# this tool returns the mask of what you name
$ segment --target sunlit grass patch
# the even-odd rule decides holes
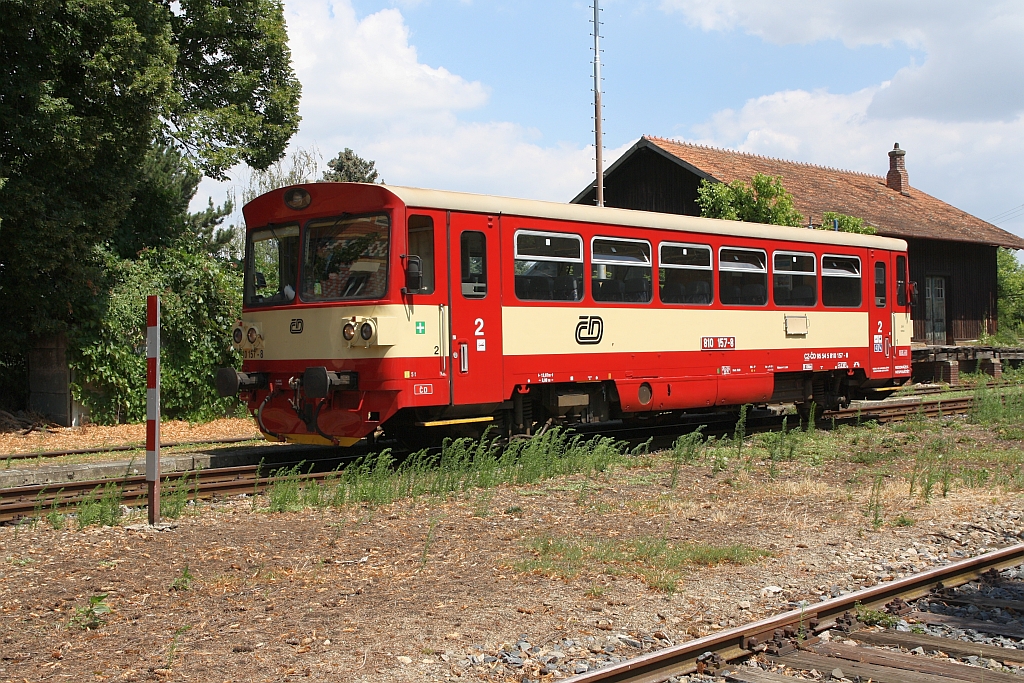
[[[568,580],[574,579],[585,571],[637,577],[653,589],[664,592],[674,592],[686,569],[693,566],[712,566],[725,563],[743,565],[752,563],[770,554],[765,551],[741,544],[721,546],[699,543],[674,544],[660,538],[643,538],[631,540],[607,539],[572,539],[544,536],[527,541],[526,548],[532,556],[517,563],[515,567],[518,571],[529,573],[535,572]]]

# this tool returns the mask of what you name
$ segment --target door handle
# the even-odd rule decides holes
[[[887,358],[890,357],[890,352],[891,346],[890,339],[887,337],[885,340],[885,354]]]
[[[459,342],[459,356],[460,372],[464,374],[468,373],[469,368],[468,365],[468,342]]]

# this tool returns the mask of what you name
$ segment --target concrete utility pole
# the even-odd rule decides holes
[[[602,114],[600,56],[600,42],[599,0],[594,0],[594,33],[594,50],[595,54],[594,63],[595,142],[596,160],[596,206],[604,206],[603,150],[602,133]]]

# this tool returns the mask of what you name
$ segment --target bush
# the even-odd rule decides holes
[[[239,366],[240,356],[230,345],[229,335],[234,321],[240,316],[242,277],[236,265],[213,258],[200,249],[183,242],[174,247],[143,250],[135,260],[124,260],[105,252],[107,279],[101,313],[96,322],[80,327],[69,336],[69,359],[76,372],[72,390],[74,397],[88,407],[93,421],[100,423],[136,422],[146,419],[146,295],[161,295],[161,405],[163,417],[196,421],[222,417],[236,406],[235,399],[219,399],[212,382],[217,367]]]

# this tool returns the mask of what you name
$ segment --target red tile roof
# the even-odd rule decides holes
[[[918,238],[989,244],[1019,249],[1024,248],[1024,239],[1012,234],[912,187],[906,195],[887,187],[885,177],[699,145],[644,135],[645,141],[717,180],[724,182],[739,180],[749,182],[755,173],[781,176],[785,187],[793,196],[796,208],[806,217],[810,216],[817,224],[826,210],[862,218],[882,235],[903,238]]]

